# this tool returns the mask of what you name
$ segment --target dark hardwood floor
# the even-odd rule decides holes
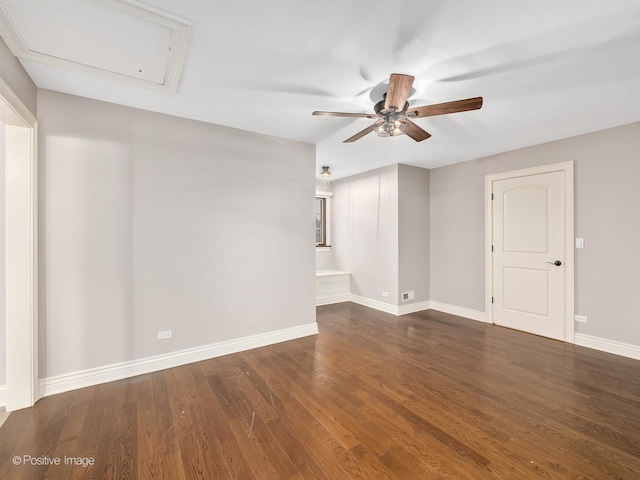
[[[319,335],[42,399],[35,407],[12,413],[0,430],[0,479],[12,479],[310,479],[640,479],[640,362],[433,311],[397,317],[350,303],[318,307]],[[61,465],[31,465],[28,455],[42,463],[60,458]],[[65,465],[65,455],[77,463],[93,461],[93,465]]]

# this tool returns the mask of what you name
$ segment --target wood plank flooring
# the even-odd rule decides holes
[[[640,479],[640,362],[433,311],[397,317],[349,303],[318,307],[319,335],[45,398],[31,408],[12,413],[0,430],[0,479],[270,479],[399,479]],[[28,455],[42,463],[60,458],[61,465],[31,465]],[[65,464],[65,456],[93,463],[87,466]]]

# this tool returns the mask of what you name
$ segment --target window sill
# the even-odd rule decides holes
[[[330,252],[331,250],[331,246],[325,246],[321,247],[317,246],[316,248],[316,252]]]

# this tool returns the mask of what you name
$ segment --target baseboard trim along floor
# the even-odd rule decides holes
[[[338,303],[348,301],[398,316],[409,314],[430,309],[486,323],[490,323],[485,312],[475,310],[434,301],[427,301],[419,302],[398,306],[386,303],[352,294],[350,294],[349,299],[343,298],[338,298],[333,302],[330,301],[325,304]],[[575,333],[575,344],[581,346],[634,359],[640,360],[640,346],[625,343],[578,333]]]
[[[317,334],[318,328],[316,323],[304,325],[178,351],[156,356],[45,378],[40,380],[40,393],[42,397],[108,382],[119,380],[164,369],[171,368],[207,359]],[[486,313],[433,301],[419,302],[400,306],[396,306],[351,294],[349,300],[355,303],[398,316],[431,309],[486,323]],[[640,360],[640,346],[577,333],[575,333],[575,344],[581,346],[629,358]],[[0,385],[0,408],[6,404],[6,385]]]
[[[127,378],[230,354],[317,334],[318,328],[316,322],[294,327],[212,344],[141,359],[46,378],[40,380],[40,393],[42,397],[86,387]]]

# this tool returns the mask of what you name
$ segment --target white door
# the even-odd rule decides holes
[[[493,319],[495,324],[543,336],[561,340],[565,340],[565,296],[566,240],[565,171],[551,172],[492,181],[492,220]]]

